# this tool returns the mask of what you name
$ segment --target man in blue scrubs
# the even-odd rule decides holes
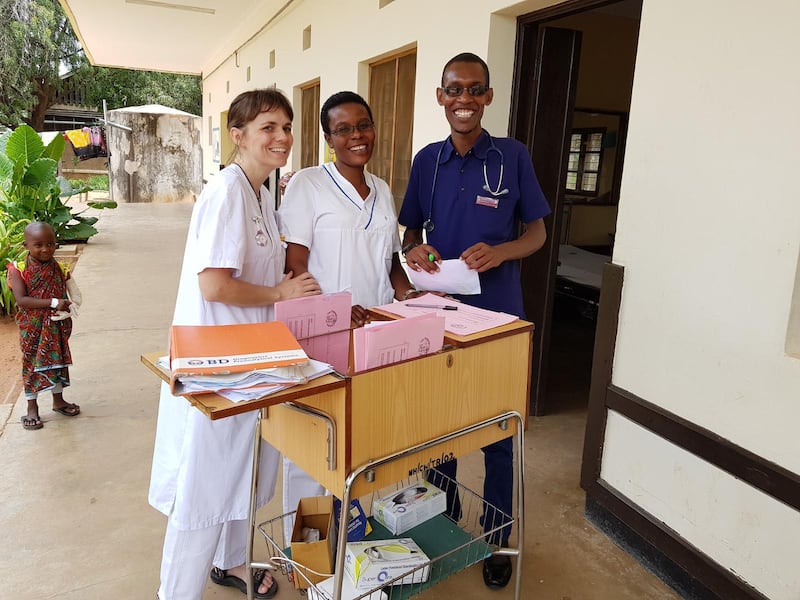
[[[488,67],[479,56],[463,52],[448,61],[443,70],[441,85],[436,91],[437,101],[444,109],[451,133],[448,139],[425,146],[415,157],[398,221],[407,228],[403,240],[403,251],[410,269],[436,272],[440,261],[459,258],[479,273],[482,292],[478,295],[457,296],[458,300],[477,307],[524,316],[519,261],[540,249],[547,238],[543,218],[551,212],[534,172],[526,146],[513,139],[492,137],[480,126],[484,110],[493,100]],[[512,515],[513,485],[513,450],[512,437],[483,448],[485,467],[484,499],[507,515]],[[484,560],[483,577],[488,587],[504,587],[511,578],[512,568],[509,556],[496,555]],[[461,515],[457,494],[449,493],[448,510],[456,519]],[[454,480],[456,474],[456,460],[437,469]],[[510,529],[506,526],[492,543],[507,545]],[[495,529],[503,523],[489,522],[493,516],[484,514],[484,530]]]

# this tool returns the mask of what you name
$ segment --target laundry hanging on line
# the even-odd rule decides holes
[[[64,137],[72,146],[75,156],[80,160],[86,160],[91,158],[104,157],[108,157],[104,128],[97,126],[92,127],[85,127],[81,129],[69,130],[64,133]]]

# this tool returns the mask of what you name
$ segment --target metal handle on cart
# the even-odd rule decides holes
[[[349,511],[345,510],[350,504],[352,486],[357,478],[371,472],[373,477],[375,469],[398,459],[456,439],[474,433],[483,428],[495,425],[506,431],[510,420],[514,420],[517,424],[516,438],[517,468],[517,525],[520,532],[524,532],[524,443],[523,439],[524,423],[522,415],[516,411],[507,412],[405,449],[370,461],[355,468],[346,478],[341,500],[340,528],[337,545],[334,573],[344,573],[344,567],[347,539],[346,531],[349,520]],[[521,535],[518,548],[502,548],[494,553],[516,557],[516,565],[515,600],[519,600],[521,586],[522,542]],[[334,578],[333,599],[342,599],[342,576]]]
[[[299,405],[293,402],[285,402],[284,405],[288,408],[315,418],[322,420],[326,423],[328,434],[327,440],[328,452],[327,459],[328,465],[328,469],[333,472],[336,468],[336,430],[334,421],[329,415],[317,409],[305,406]]]

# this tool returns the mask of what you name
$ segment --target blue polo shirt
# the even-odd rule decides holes
[[[427,242],[438,250],[443,259],[456,259],[467,248],[479,242],[495,245],[517,239],[519,223],[531,223],[552,212],[536,177],[527,148],[517,140],[509,138],[492,138],[485,132],[463,158],[457,153],[450,139],[428,145],[417,153],[413,162],[408,185],[398,220],[400,224],[412,229],[422,229],[424,221],[431,218],[435,229],[427,234]],[[524,317],[519,261],[506,261],[498,267],[479,274],[482,294],[457,297],[464,303],[487,309],[509,313]],[[499,191],[507,189],[507,193],[492,194],[497,190],[502,166],[503,176]],[[432,192],[437,157],[439,162],[433,197]],[[491,150],[492,141],[499,152]],[[487,180],[490,191],[484,190]]]

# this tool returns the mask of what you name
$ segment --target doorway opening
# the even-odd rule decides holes
[[[612,257],[628,120],[642,4],[642,0],[622,0],[614,3],[586,0],[539,11],[520,18],[515,113],[512,117],[511,134],[527,143],[532,150],[534,166],[554,212],[546,220],[548,239],[546,246],[522,265],[528,317],[537,323],[531,386],[531,413],[539,415],[586,410],[589,395],[596,323],[603,266]]]

